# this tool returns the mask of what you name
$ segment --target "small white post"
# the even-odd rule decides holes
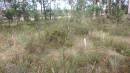
[[[86,38],[83,39],[84,45],[85,49],[87,46]]]

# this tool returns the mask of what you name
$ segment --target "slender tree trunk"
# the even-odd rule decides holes
[[[130,14],[130,0],[129,0],[128,11],[129,16]]]
[[[4,4],[5,8],[7,7],[6,4],[6,0],[4,0]]]
[[[46,8],[45,1],[46,0],[43,0],[43,7],[45,20],[47,20]]]
[[[108,6],[108,15],[112,14],[111,13],[111,0],[107,0]]]
[[[120,7],[120,10],[122,5],[121,0],[119,0],[119,9]]]
[[[99,4],[102,6],[103,3],[102,0],[99,0]],[[100,15],[102,15],[103,10],[100,10]]]
[[[70,14],[69,15],[72,19],[73,13],[72,14],[73,11],[73,5],[69,5],[71,6]],[[68,17],[68,14],[67,15]]]
[[[43,7],[42,0],[40,4],[41,4],[41,15],[42,17],[41,18],[43,19]]]
[[[52,13],[51,4],[51,0],[50,2],[50,21],[52,18]]]
[[[94,19],[96,19],[96,9],[94,7],[93,18]],[[95,6],[96,5],[98,0],[93,0],[93,5]]]
[[[41,5],[41,14],[43,12],[42,7],[42,2]]]

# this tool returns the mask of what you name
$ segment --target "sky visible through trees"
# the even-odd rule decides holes
[[[53,9],[57,7],[58,5],[58,8],[63,9],[71,9],[70,5],[65,1],[61,0],[55,0],[57,1],[52,1],[51,4],[51,8]],[[39,2],[36,2],[37,6],[37,9],[40,10],[41,8],[40,9],[41,6]],[[0,7],[3,8],[4,8],[4,2],[0,2]],[[29,0],[27,1],[31,4],[33,4],[31,0]],[[6,3],[7,6],[10,4]]]
[[[53,9],[57,7],[58,7],[58,8],[63,10],[64,9],[71,9],[71,7],[66,0],[55,0],[57,1],[52,1],[51,4],[51,8]],[[39,2],[35,3],[37,4],[37,9],[40,10],[41,8],[40,9],[41,6]],[[0,2],[0,7],[3,7],[4,9],[4,2]],[[128,5],[128,0],[125,0],[124,4],[127,5]],[[87,3],[87,5],[93,4],[88,0]],[[30,0],[26,0],[31,4],[32,4],[32,1]],[[117,0],[112,0],[115,2]],[[8,7],[8,3],[6,3],[7,5]],[[21,0],[19,0],[19,1],[20,1]]]

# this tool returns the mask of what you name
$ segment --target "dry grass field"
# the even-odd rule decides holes
[[[41,21],[37,23],[35,22],[31,23],[27,22],[24,22],[20,25],[10,26],[10,27],[2,25],[0,27],[0,73],[130,73],[130,21],[126,19],[127,20],[123,20],[119,23],[115,23],[107,19],[102,18],[94,19],[96,20],[86,19],[88,18],[77,21],[73,20],[67,20],[61,19],[54,21]]]

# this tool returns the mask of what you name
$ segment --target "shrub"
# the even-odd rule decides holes
[[[108,59],[107,65],[108,69],[112,71],[112,73],[119,73],[121,70],[118,69],[120,68],[122,63],[124,63],[125,59],[125,58],[120,57],[122,56],[112,55],[109,57],[109,61]]]
[[[46,29],[45,28],[45,32],[41,32],[44,34],[39,33],[40,35],[32,37],[29,43],[27,44],[26,49],[31,52],[38,52],[36,53],[40,52],[39,53],[45,50],[46,49],[57,49],[61,47],[71,47],[72,45],[72,41],[71,37],[66,29],[64,29],[56,27],[52,28],[50,27]]]
[[[121,54],[125,54],[125,51],[129,49],[130,49],[129,43],[125,40],[123,39],[125,38],[116,37],[118,36],[113,36],[108,33],[109,34],[102,32],[94,32],[90,34],[89,35],[90,39],[91,39],[96,47],[101,48],[101,47],[105,48],[109,49],[107,48],[112,48],[112,50],[114,50],[119,53]]]
[[[66,32],[61,30],[62,31],[58,30],[53,30],[55,31],[47,31],[45,39],[46,44],[47,43],[49,43],[49,47],[51,44],[51,46],[55,46],[57,48],[61,46],[65,46],[64,45],[67,39],[67,33]]]
[[[6,17],[9,21],[9,24],[12,20],[13,22],[13,17],[15,16],[16,12],[14,8],[9,8],[11,9],[7,9],[4,13]]]
[[[102,55],[101,53],[92,52],[88,52],[85,54],[86,53],[82,54],[82,53],[77,56],[76,61],[77,59],[77,64],[80,66],[84,66],[88,64],[94,64],[94,63],[98,64],[100,62]]]
[[[80,25],[78,26],[74,26],[74,33],[78,35],[87,35],[89,30],[88,27],[89,26],[84,26]]]
[[[117,23],[118,22],[120,21],[122,17],[125,13],[118,5],[113,5],[112,12],[111,11],[111,16],[109,16],[113,18],[111,19],[116,19]]]
[[[130,49],[128,49],[124,51],[124,53],[126,56],[130,56]]]

